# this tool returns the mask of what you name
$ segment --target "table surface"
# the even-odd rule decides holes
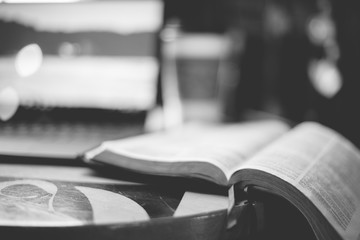
[[[209,239],[209,233],[214,240],[221,235],[226,221],[226,210],[228,206],[228,197],[220,192],[211,193],[190,189],[174,184],[170,181],[164,184],[147,184],[105,176],[96,171],[85,166],[73,166],[0,163],[0,229],[8,231],[12,234],[19,233],[18,229],[22,230],[21,237],[32,233],[38,236],[48,235],[54,237],[52,232],[60,231],[58,236],[69,236],[69,231],[80,238],[97,236],[110,239],[114,236],[119,240],[119,234],[126,239],[134,239],[145,236],[149,239],[155,239],[171,233],[173,238],[183,239],[185,237],[191,239]],[[115,234],[103,234],[110,229]],[[99,226],[103,227],[107,230],[99,230]],[[141,231],[146,235],[140,235]]]

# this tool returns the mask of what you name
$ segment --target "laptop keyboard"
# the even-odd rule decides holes
[[[139,134],[143,132],[143,123],[141,118],[133,118],[129,116],[132,114],[126,115],[122,118],[118,117],[104,119],[99,117],[95,118],[90,118],[85,114],[81,114],[77,113],[79,118],[75,118],[73,114],[71,120],[65,120],[57,118],[50,118],[42,116],[41,118],[34,118],[29,117],[30,120],[26,121],[18,116],[8,122],[0,123],[0,155],[60,158],[74,159],[85,151],[99,144],[103,141],[122,138]],[[65,113],[65,109],[61,109],[60,112]],[[60,114],[63,117],[67,115]],[[97,116],[96,112],[92,112]],[[108,115],[101,115],[106,117]]]
[[[120,126],[113,124],[96,124],[66,123],[17,123],[13,124],[3,124],[0,128],[0,134],[3,136],[25,136],[43,137],[44,138],[49,137],[66,138],[71,139],[76,138],[80,139],[85,138],[105,138],[111,139],[119,136],[124,129],[124,126]]]

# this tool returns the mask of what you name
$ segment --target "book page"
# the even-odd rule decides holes
[[[164,163],[185,162],[205,162],[210,163],[221,169],[227,177],[250,156],[263,147],[282,134],[286,132],[289,128],[286,123],[276,120],[263,120],[259,121],[246,122],[231,124],[213,124],[209,125],[199,124],[190,125],[169,131],[156,133],[113,141],[105,142],[100,149],[96,149],[87,153],[85,157],[90,160],[102,151],[106,150],[118,155],[140,160]]]
[[[335,229],[343,239],[359,239],[360,233],[360,153],[351,143],[335,132],[316,123],[304,123],[290,131],[287,135],[275,142],[272,146],[265,149],[248,162],[246,167],[264,171],[275,175],[293,185],[309,198]]]

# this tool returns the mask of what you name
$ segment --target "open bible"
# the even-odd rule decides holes
[[[120,140],[107,141],[84,154],[84,160],[89,163],[97,163],[111,165],[133,171],[149,174],[204,179],[220,185],[242,189],[248,186],[257,186],[267,191],[284,198],[300,210],[309,223],[318,239],[360,239],[360,152],[351,142],[335,131],[315,122],[304,122],[293,127],[281,121],[275,120],[263,120],[238,123],[208,125],[200,124],[195,124],[167,131],[152,133]]]

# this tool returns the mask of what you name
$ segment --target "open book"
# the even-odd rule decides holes
[[[318,239],[360,239],[360,152],[352,143],[336,132],[317,123],[311,122],[305,122],[293,127],[275,119],[231,124],[207,125],[191,125],[169,131],[155,133],[118,140],[105,142],[98,147],[87,152],[84,156],[85,162],[106,164],[148,174],[199,178],[214,182],[220,185],[244,188],[249,185],[258,186],[286,199],[299,209],[307,219]]]

